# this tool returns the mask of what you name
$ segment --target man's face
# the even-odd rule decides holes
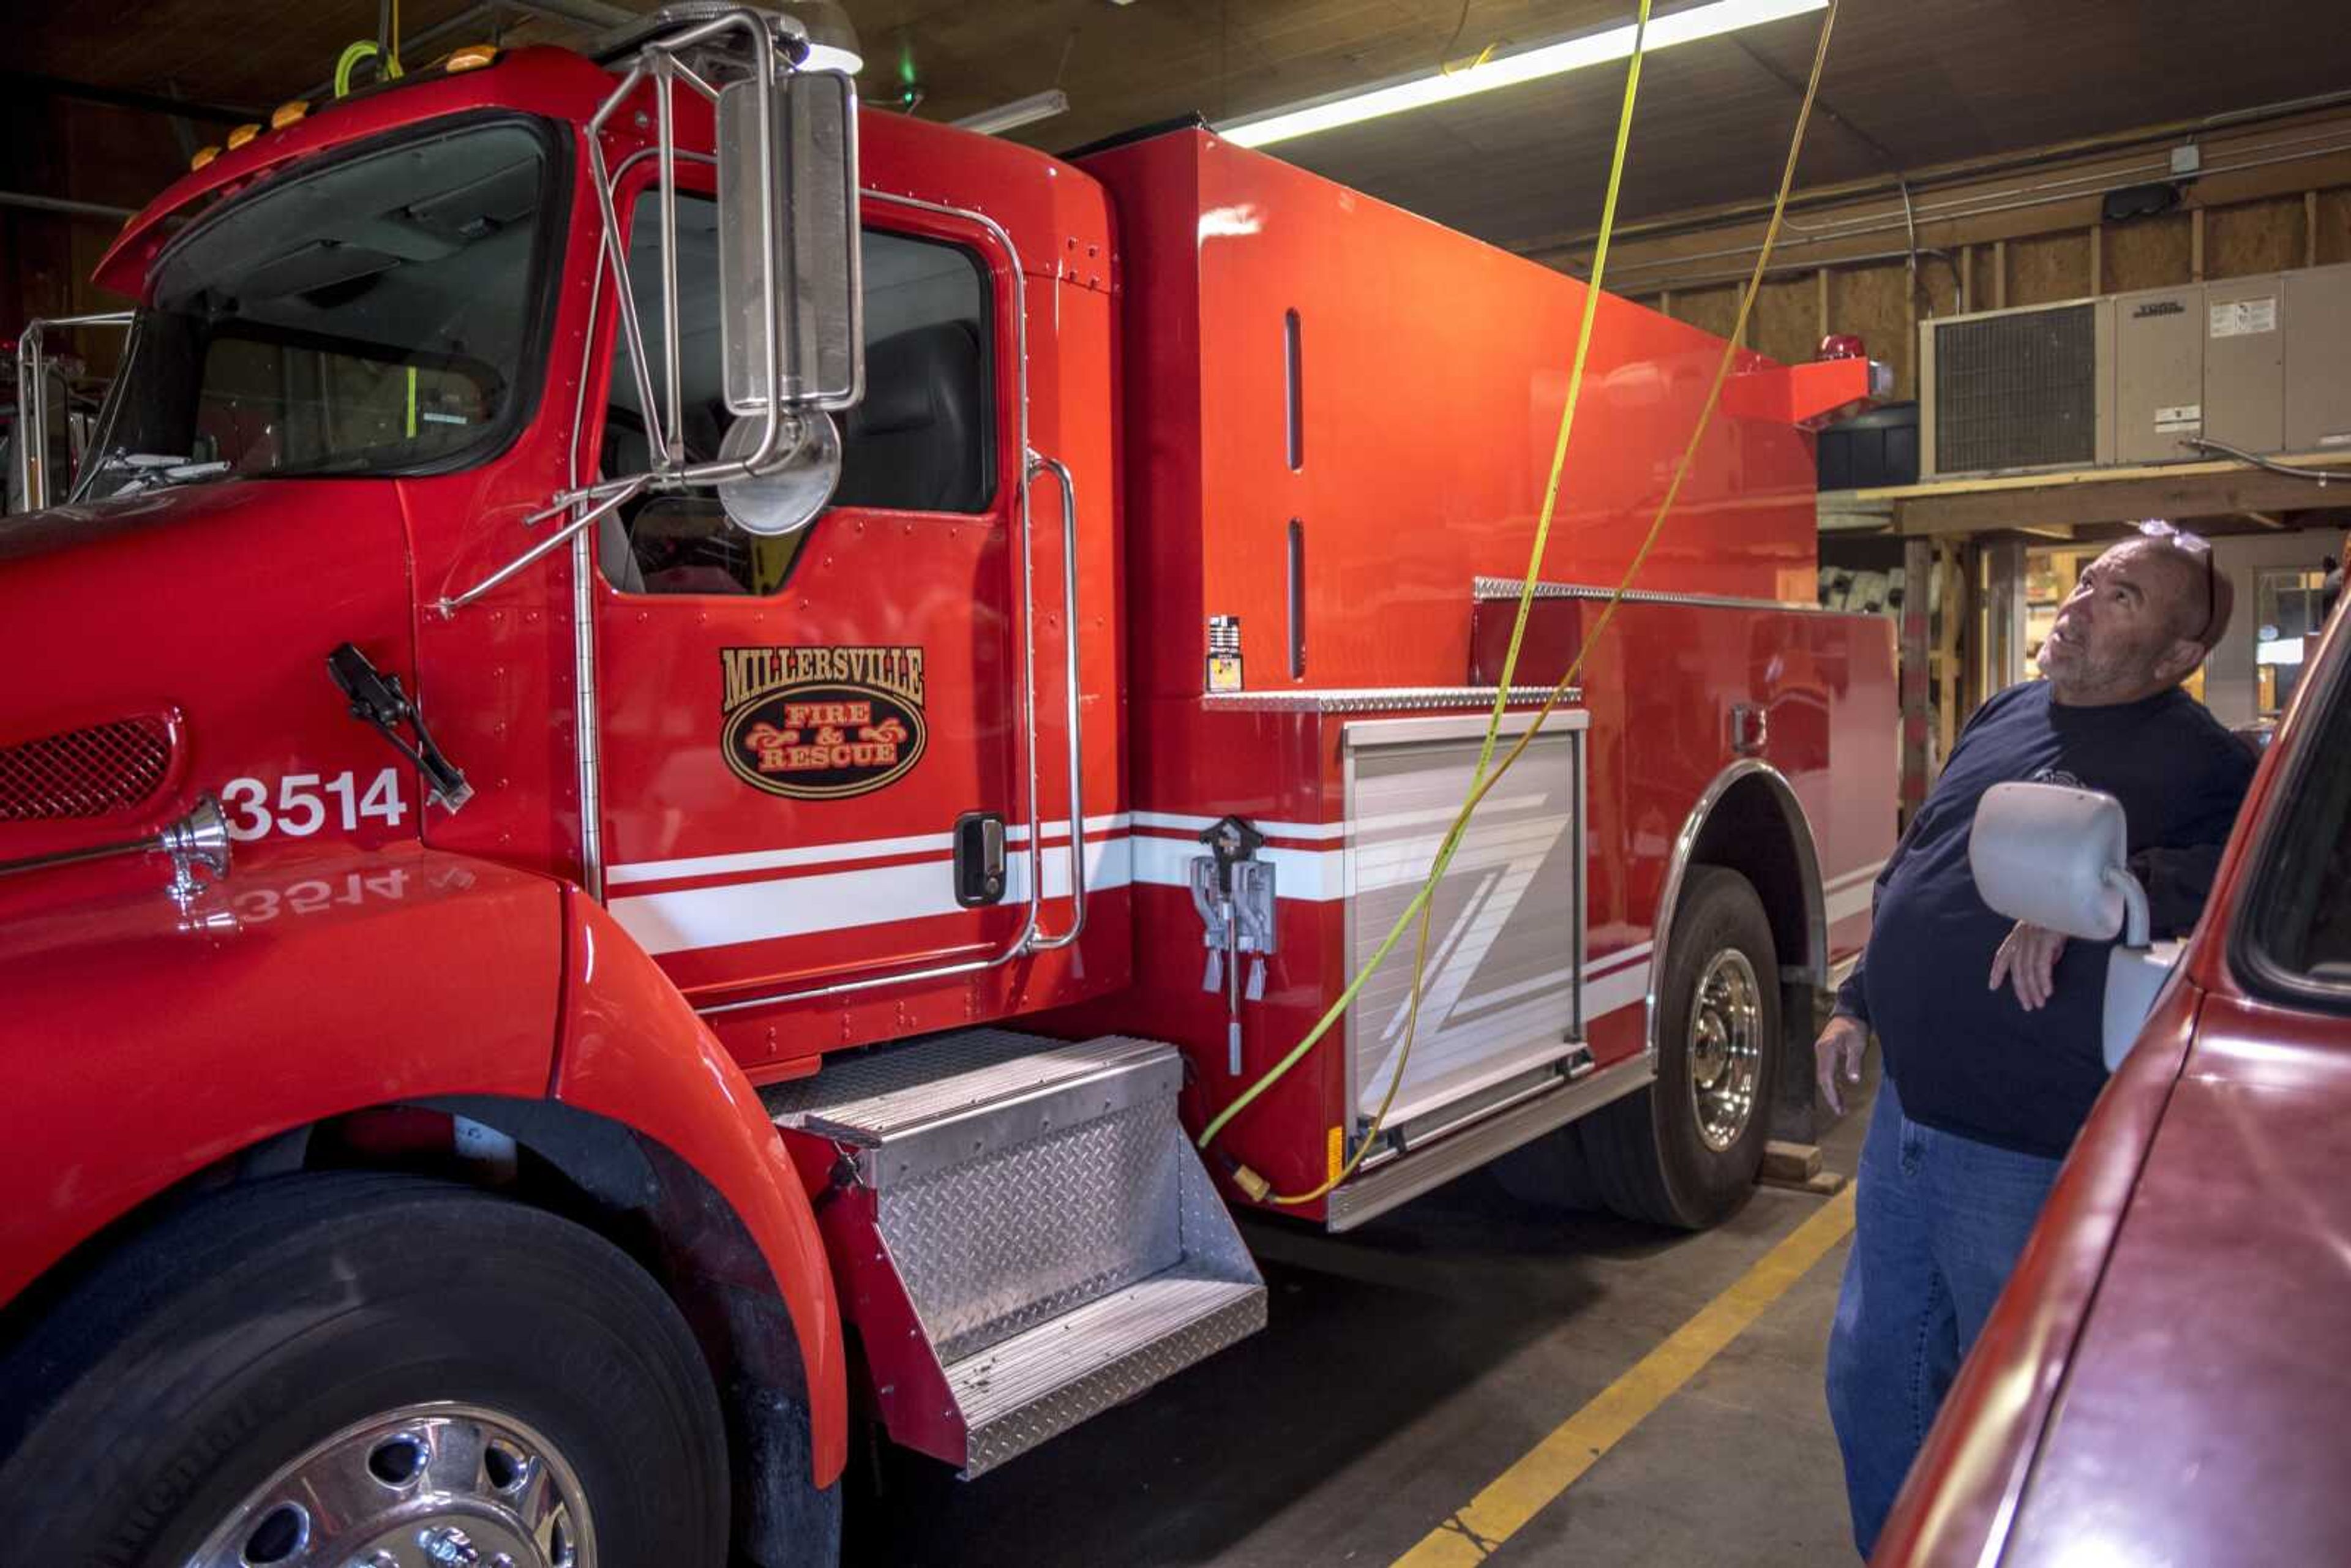
[[[2200,566],[2181,550],[2143,538],[2116,545],[2087,568],[2060,610],[2039,659],[2059,703],[2087,706],[2132,701],[2170,687],[2193,669],[2204,652],[2197,641],[2206,603]]]

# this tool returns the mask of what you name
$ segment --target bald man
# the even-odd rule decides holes
[[[2227,630],[2232,596],[2204,540],[2156,523],[2092,562],[2064,602],[2039,656],[2045,678],[1996,695],[1970,720],[1932,792],[1876,882],[1873,936],[1815,1050],[1823,1097],[1841,1112],[1840,1084],[1856,1083],[1867,1034],[1877,1034],[1886,1065],[1859,1167],[1856,1227],[1828,1350],[1827,1394],[1844,1458],[1856,1545],[1865,1558],[1953,1375],[2012,1269],[2067,1150],[2105,1083],[2100,1030],[2106,945],[2081,943],[2000,917],[1977,896],[1967,856],[1977,801],[1993,783],[2048,780],[2108,791],[2124,804],[2133,870],[2147,888],[2156,936],[2178,935],[2195,924],[2252,775],[2253,757],[2179,686]]]

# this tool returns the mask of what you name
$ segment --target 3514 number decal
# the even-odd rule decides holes
[[[355,831],[371,818],[396,829],[410,810],[400,795],[397,770],[387,768],[367,781],[349,771],[334,775],[288,774],[278,779],[274,789],[268,781],[252,777],[231,779],[219,794],[231,839],[249,842],[275,832],[298,839],[311,836],[336,821],[343,831]]]

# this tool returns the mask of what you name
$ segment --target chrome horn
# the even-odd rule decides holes
[[[171,861],[173,873],[169,894],[185,909],[202,888],[193,873],[201,865],[216,883],[227,877],[231,864],[231,841],[225,819],[214,797],[203,794],[187,816],[163,829],[153,842]]]
[[[225,878],[231,867],[231,841],[225,819],[215,799],[208,794],[201,796],[191,811],[153,836],[39,855],[0,862],[0,877],[136,853],[165,853],[173,865],[170,894],[184,910],[202,888],[193,873],[198,866],[207,871],[215,882]]]

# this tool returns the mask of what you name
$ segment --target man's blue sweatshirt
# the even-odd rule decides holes
[[[1839,993],[1837,1010],[1864,1019],[1877,1035],[1907,1116],[1932,1127],[2013,1150],[2054,1156],[2066,1152],[2105,1082],[2100,1019],[2109,944],[2070,941],[2058,963],[2051,1001],[2028,1013],[2008,986],[1988,989],[1990,966],[2012,923],[1991,910],[1976,894],[1967,853],[1975,811],[1983,791],[2000,781],[2035,780],[2077,785],[2116,795],[2126,813],[2131,867],[2147,888],[2155,936],[2179,936],[2195,924],[2252,772],[2253,756],[2199,704],[2177,689],[2130,704],[2082,707],[2053,704],[2045,681],[1999,693],[1970,719],[1930,795],[1876,881],[1873,930],[1863,962]]]

